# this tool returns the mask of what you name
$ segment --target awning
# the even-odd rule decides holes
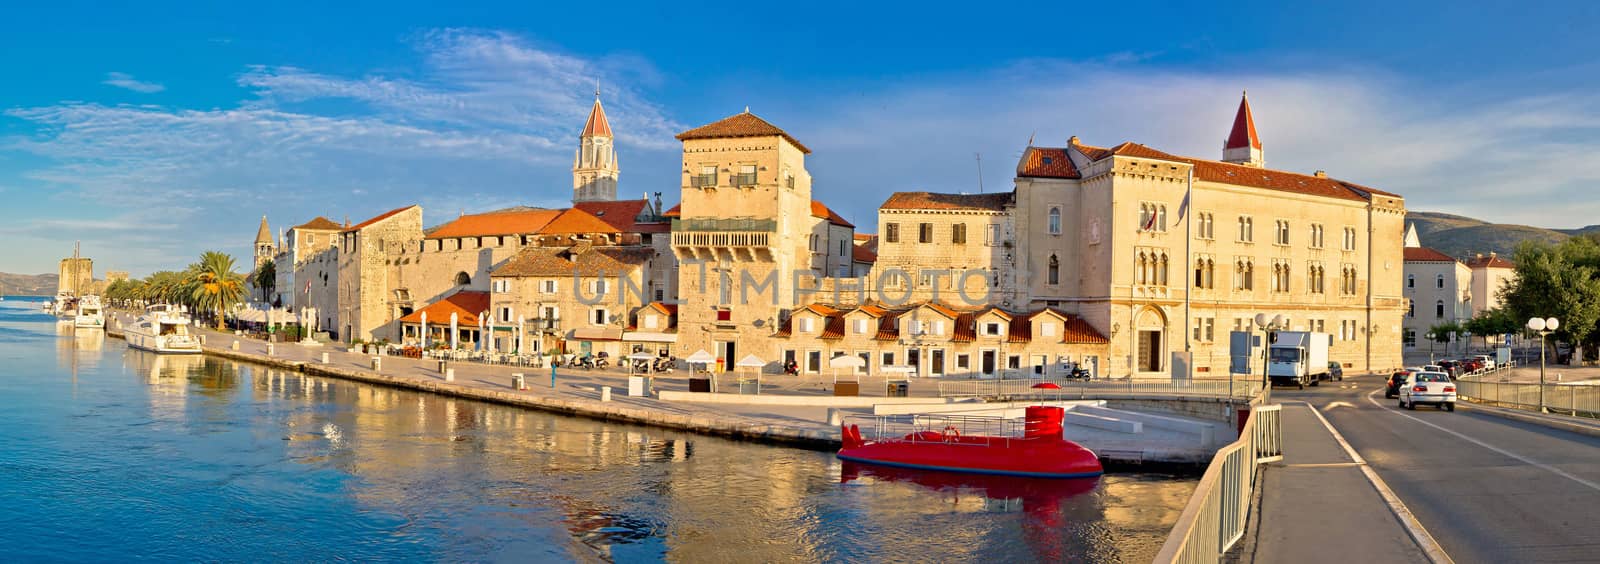
[[[574,329],[568,339],[580,341],[618,341],[622,340],[623,332],[621,328],[603,327],[598,328],[582,328]]]
[[[623,333],[622,337],[622,341],[635,342],[675,343],[677,339],[677,333],[650,332],[646,331],[628,331]]]

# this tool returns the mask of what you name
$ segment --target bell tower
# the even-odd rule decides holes
[[[255,242],[254,253],[254,267],[258,269],[264,264],[273,261],[274,248],[273,239],[268,224],[267,217],[263,215]]]
[[[1225,142],[1222,161],[1247,166],[1264,167],[1264,157],[1261,143],[1257,134],[1248,100],[1247,94],[1242,94],[1241,102],[1237,111],[1235,121]]]
[[[599,97],[600,93],[597,85],[594,103],[580,137],[580,146],[577,150],[573,170],[573,203],[616,200],[618,171],[613,136]]]

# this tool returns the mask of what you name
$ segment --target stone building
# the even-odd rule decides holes
[[[1475,316],[1484,311],[1501,307],[1501,291],[1516,277],[1515,265],[1491,251],[1488,255],[1478,254],[1466,261],[1466,266],[1470,269],[1472,278],[1471,287],[1473,298],[1471,316]]]
[[[306,319],[314,329],[325,330],[337,327],[339,260],[339,240],[344,226],[320,216],[288,230],[274,257],[274,267],[276,278],[272,305],[310,315]]]
[[[341,230],[338,256],[336,331],[343,339],[392,339],[398,336],[397,313],[409,299],[395,291],[394,264],[389,254],[391,250],[404,247],[407,242],[416,240],[422,229],[422,207],[413,205],[391,210],[355,225]]]
[[[272,261],[276,252],[276,247],[267,220],[267,216],[263,215],[260,224],[254,243],[254,253],[252,271],[259,269],[265,264]]]
[[[58,269],[58,294],[64,293],[74,295],[86,295],[99,293],[98,285],[94,277],[93,260],[89,258],[77,257],[61,258]]]
[[[1308,175],[1264,168],[1264,154],[1247,101],[1242,99],[1219,161],[1179,156],[1130,142],[1108,147],[1089,146],[1073,136],[1064,147],[1026,147],[1019,161],[1011,199],[988,224],[1011,224],[1014,252],[988,254],[1002,272],[1009,268],[1015,278],[999,280],[988,302],[1014,312],[1050,308],[1081,318],[1109,340],[1100,355],[1102,374],[1148,378],[1174,377],[1169,362],[1177,352],[1190,354],[1195,376],[1221,375],[1229,368],[1228,331],[1253,329],[1251,319],[1258,313],[1286,315],[1290,329],[1320,331],[1334,335],[1333,359],[1356,371],[1400,366],[1401,319],[1406,304],[1401,285],[1404,200],[1399,196],[1317,173]],[[921,264],[930,269],[948,269],[980,258],[945,242],[954,238],[951,226],[941,235],[938,210],[903,210],[880,210],[880,246],[874,278],[889,265]],[[940,249],[935,255],[915,245],[891,245],[887,231],[890,223],[930,225]],[[928,197],[895,195],[889,202]]]
[[[1426,353],[1433,351],[1444,353],[1456,352],[1466,342],[1457,335],[1447,335],[1448,342],[1441,344],[1427,337],[1433,327],[1443,324],[1460,324],[1471,318],[1475,309],[1472,270],[1464,263],[1439,251],[1422,246],[1415,238],[1414,227],[1407,232],[1404,253],[1404,283],[1408,305],[1403,324],[1402,341],[1405,353]]]
[[[736,361],[752,353],[776,366],[772,336],[778,324],[799,305],[805,292],[817,290],[821,280],[853,273],[853,226],[812,197],[812,179],[803,162],[810,150],[785,131],[747,111],[679,134],[677,138],[683,142],[681,203],[672,222],[671,244],[679,262],[678,349],[688,354],[702,349],[716,355],[725,370],[731,370]]]
[[[619,171],[612,132],[600,101],[597,89],[595,101],[580,137],[580,146],[577,150],[573,168],[573,203],[616,200]]]
[[[969,303],[974,306],[992,304],[1008,307],[1019,306],[1012,211],[1014,193],[970,194],[937,194],[925,192],[901,192],[893,195],[879,207],[879,236],[873,281],[875,289],[881,283],[884,294],[914,302],[933,301]]]
[[[525,327],[524,348],[528,351],[563,351],[577,353],[606,353],[614,357],[628,353],[623,344],[625,330],[634,325],[634,314],[649,303],[659,255],[653,248],[641,245],[617,246],[596,246],[586,240],[568,247],[532,246],[523,249],[491,274],[490,312],[497,331],[496,349],[503,350],[515,347],[515,327]]]

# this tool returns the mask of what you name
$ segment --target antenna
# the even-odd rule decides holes
[[[980,194],[984,192],[982,173],[981,158],[981,153],[975,153],[975,158],[977,163],[977,167],[979,188]]]

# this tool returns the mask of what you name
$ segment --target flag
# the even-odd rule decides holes
[[[1157,221],[1158,214],[1152,209],[1145,224],[1141,227],[1141,231],[1150,231],[1154,229]]]
[[[303,293],[308,294],[310,289],[311,289],[311,280],[307,280]]]
[[[1176,222],[1182,222],[1186,214],[1192,192],[1192,190],[1186,192],[1185,196],[1177,210]]]

